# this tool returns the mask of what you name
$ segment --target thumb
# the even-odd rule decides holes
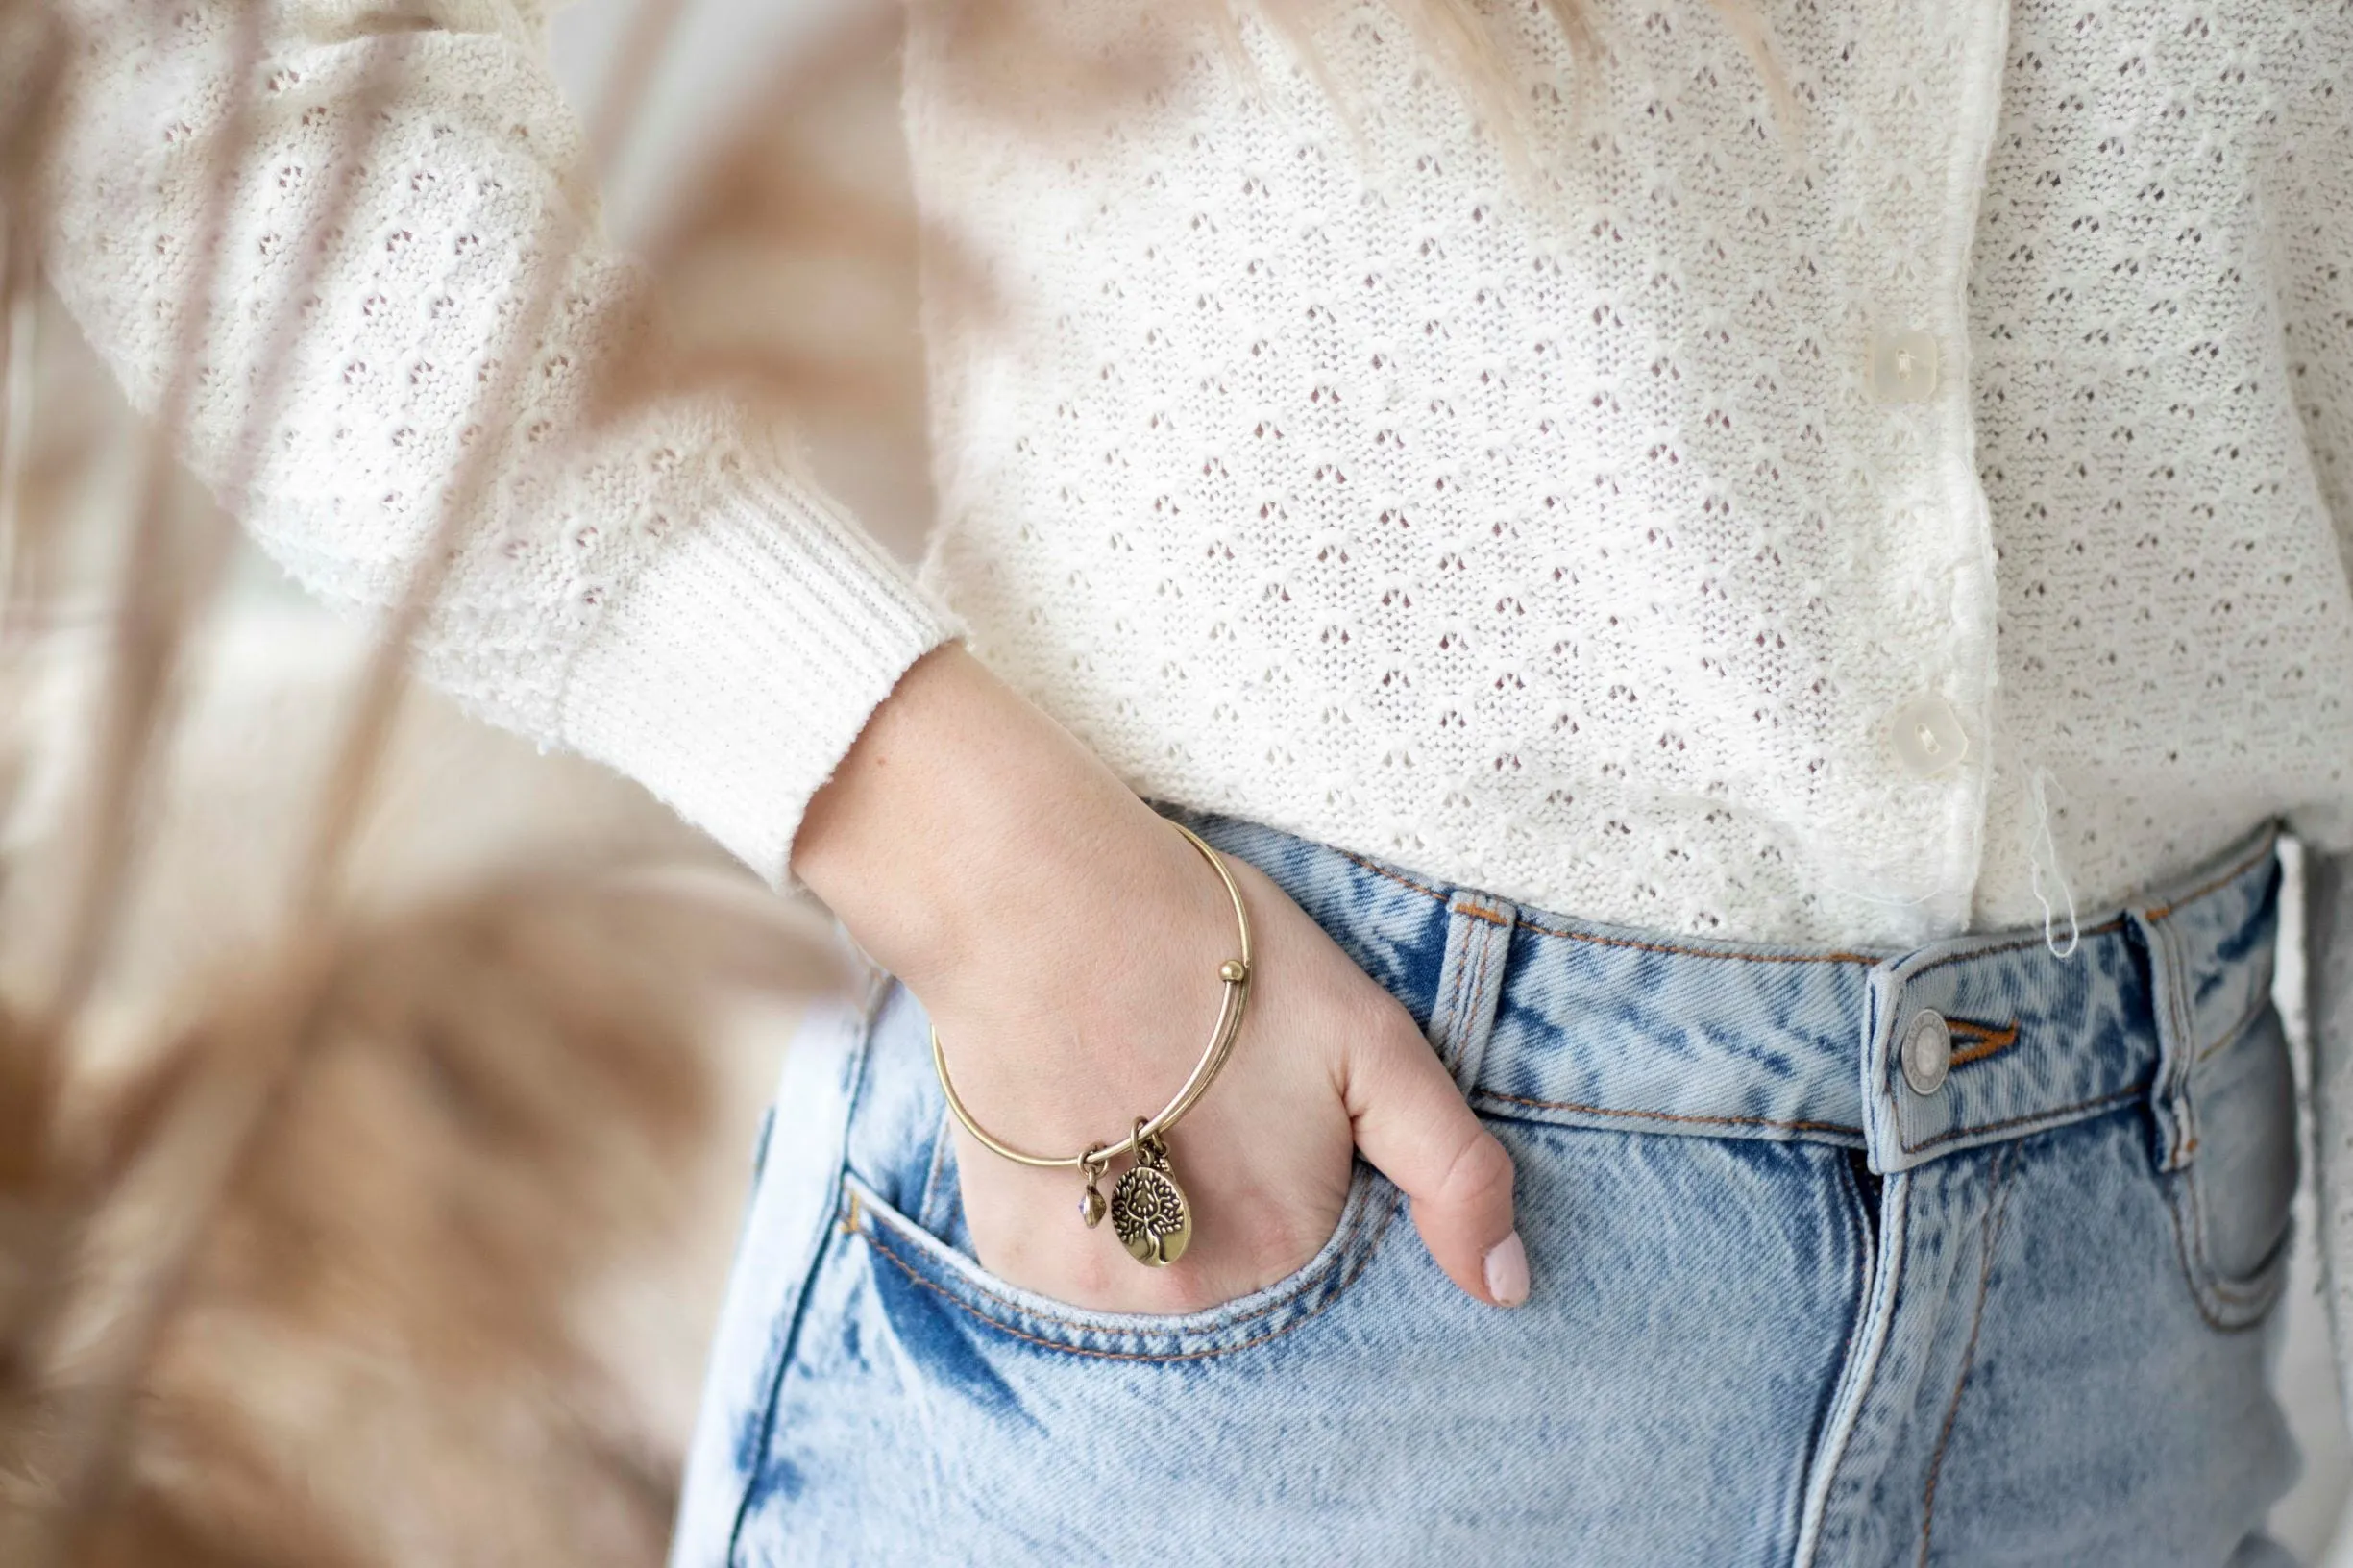
[[[1458,1286],[1480,1300],[1506,1307],[1521,1306],[1530,1292],[1526,1253],[1514,1226],[1512,1161],[1500,1142],[1478,1120],[1440,1060],[1402,1010],[1392,1006],[1391,1017],[1380,1030],[1360,1039],[1344,1059],[1341,1091],[1361,1155],[1409,1195],[1417,1227],[1433,1258]]]

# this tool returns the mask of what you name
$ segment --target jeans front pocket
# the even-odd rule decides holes
[[[1129,1360],[1196,1360],[1248,1349],[1285,1335],[1331,1309],[1363,1272],[1405,1206],[1393,1186],[1360,1161],[1336,1230],[1315,1256],[1292,1274],[1245,1297],[1194,1312],[1169,1315],[1104,1312],[1069,1305],[1000,1280],[975,1259],[892,1206],[853,1173],[845,1176],[841,1222],[844,1232],[865,1240],[885,1288],[891,1273],[992,1329],[1030,1345],[1081,1357]]]
[[[1036,1562],[1083,1545],[1107,1561],[1156,1552],[1172,1562],[1311,1556],[1311,1525],[1269,1494],[1252,1508],[1259,1547],[1238,1544],[1229,1515],[1254,1485],[1291,1486],[1285,1434],[1321,1426],[1311,1455],[1340,1454],[1368,1387],[1401,1371],[1383,1326],[1430,1320],[1425,1303],[1450,1289],[1403,1223],[1405,1201],[1391,1183],[1360,1162],[1332,1237],[1292,1275],[1244,1298],[1183,1315],[1101,1313],[1025,1290],[991,1273],[969,1253],[921,1010],[897,992],[875,1007],[843,1080],[851,1085],[821,1241],[794,1305],[782,1307],[762,1410],[731,1433],[741,1504],[730,1531],[729,1563]],[[780,1115],[777,1149],[794,1148],[795,1107]],[[1153,1497],[1182,1510],[1184,1519],[1150,1522]]]
[[[2168,1181],[2182,1268],[2201,1315],[2218,1331],[2250,1328],[2266,1316],[2284,1287],[2291,1249],[2292,1203],[2298,1178],[2293,1072],[2280,1017],[2267,1000],[2246,1021],[2204,1048],[2190,1071],[2189,1097],[2195,1110],[2196,1140],[2189,1164]]]
[[[1445,1285],[1402,1226],[1404,1203],[1388,1182],[1360,1165],[1336,1236],[1295,1275],[1236,1302],[1181,1316],[1097,1313],[1015,1287],[917,1224],[853,1171],[843,1172],[840,1204],[775,1384],[772,1419],[743,1434],[746,1486],[730,1561],[740,1564],[1030,1563],[1046,1560],[1311,1560],[1329,1531],[1309,1502],[1329,1487],[1321,1473],[1356,1451],[1350,1430],[1413,1406],[1410,1373],[1387,1344]]]
[[[1100,1313],[1024,1289],[993,1275],[977,1259],[964,1213],[952,1124],[929,1057],[928,1018],[911,993],[895,985],[876,1009],[840,1183],[837,1226],[872,1254],[871,1267],[1018,1341],[1088,1357],[1190,1359],[1245,1347],[1324,1312],[1360,1273],[1404,1204],[1394,1186],[1359,1161],[1334,1231],[1314,1256],[1288,1276],[1239,1300],[1184,1314]],[[1119,1249],[1107,1222],[1095,1237],[1115,1255]],[[1054,1222],[1076,1225],[1075,1206],[1055,1211]]]

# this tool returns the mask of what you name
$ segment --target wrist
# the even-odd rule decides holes
[[[1120,880],[1152,875],[1154,862],[1199,879],[1185,845],[1086,747],[957,645],[946,645],[912,665],[812,802],[794,848],[793,869],[876,960],[924,994],[970,971],[972,960],[994,961],[1042,889],[1117,899]],[[1142,867],[1125,842],[1145,828],[1153,835]]]

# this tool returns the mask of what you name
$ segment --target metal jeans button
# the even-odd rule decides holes
[[[1899,403],[1925,402],[1934,396],[1938,378],[1938,349],[1935,337],[1924,331],[1909,331],[1874,334],[1871,347],[1871,381],[1874,393],[1883,401]]]
[[[1934,1010],[1924,1009],[1914,1016],[1905,1033],[1900,1051],[1900,1063],[1904,1080],[1913,1092],[1924,1097],[1934,1094],[1946,1082],[1951,1059],[1951,1036],[1946,1019]]]
[[[1906,770],[1922,779],[1940,775],[1959,764],[1967,753],[1968,738],[1951,705],[1939,696],[1925,695],[1901,704],[1887,719],[1888,740]]]

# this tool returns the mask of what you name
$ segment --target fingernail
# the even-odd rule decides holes
[[[1526,1250],[1517,1230],[1484,1253],[1483,1267],[1484,1281],[1491,1297],[1503,1307],[1518,1307],[1528,1299],[1530,1285]]]

